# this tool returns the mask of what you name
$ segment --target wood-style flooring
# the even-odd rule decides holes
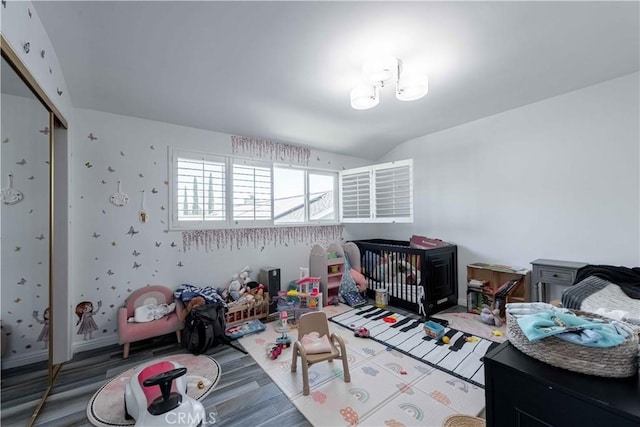
[[[222,375],[214,391],[203,400],[206,412],[215,414],[215,426],[281,426],[294,427],[311,425],[277,386],[252,358],[229,346],[219,345],[206,352],[217,360],[221,367]],[[175,334],[170,334],[164,337],[139,342],[131,345],[131,352],[128,359],[122,359],[122,346],[114,345],[76,354],[73,359],[62,364],[51,392],[34,425],[55,427],[90,426],[86,414],[86,407],[94,393],[107,381],[122,372],[151,359],[179,353],[187,353],[185,349],[175,342]],[[28,424],[47,384],[47,366],[45,362],[2,371],[0,419],[2,427],[24,427]],[[444,311],[464,311],[463,307],[456,306]],[[393,308],[406,315],[418,316],[405,310]]]
[[[217,360],[221,367],[222,375],[214,391],[203,400],[206,412],[215,414],[215,426],[311,426],[307,420],[252,358],[229,346],[219,345],[206,352]],[[132,344],[129,359],[122,360],[122,347],[117,345],[77,354],[72,360],[63,364],[48,398],[35,422],[34,426],[90,426],[86,414],[87,405],[91,397],[107,380],[128,369],[154,358],[186,352],[175,340],[175,333],[164,337]],[[24,427],[28,424],[46,386],[47,367],[44,362],[1,372],[1,426],[6,427]]]

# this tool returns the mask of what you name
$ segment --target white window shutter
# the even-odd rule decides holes
[[[367,223],[376,222],[413,222],[413,181],[412,160],[410,159],[343,171],[340,174],[340,216],[341,222]]]
[[[182,152],[175,149],[172,154],[174,173],[172,180],[172,193],[173,199],[171,216],[174,227],[201,227],[208,222],[214,222],[218,223],[226,221],[226,160],[222,158],[190,152]]]
[[[341,222],[363,222],[362,220],[370,220],[372,215],[371,202],[371,188],[372,190],[371,170],[367,167],[344,171],[340,174]]]
[[[413,209],[412,166],[410,162],[401,161],[374,166],[375,196],[375,217],[378,222],[413,222]]]

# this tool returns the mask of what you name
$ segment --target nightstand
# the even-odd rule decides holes
[[[533,265],[531,282],[532,286],[530,294],[537,301],[550,302],[550,291],[549,286],[570,286],[574,283],[577,271],[588,264],[587,263],[544,259],[538,259],[530,263]]]

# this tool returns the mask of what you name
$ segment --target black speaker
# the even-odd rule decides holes
[[[259,282],[264,285],[269,293],[270,302],[269,305],[269,314],[273,313],[277,311],[277,303],[276,298],[278,294],[281,289],[281,274],[279,268],[269,267],[264,267],[260,269],[259,278]]]

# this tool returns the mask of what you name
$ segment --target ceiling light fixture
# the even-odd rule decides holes
[[[370,109],[378,105],[380,89],[395,79],[396,87],[396,98],[403,101],[411,101],[419,99],[425,96],[428,92],[428,79],[426,75],[415,72],[403,72],[403,64],[401,60],[397,58],[389,56],[385,56],[367,60],[363,65],[363,74],[365,82],[355,87],[350,93],[351,107],[358,110]]]

